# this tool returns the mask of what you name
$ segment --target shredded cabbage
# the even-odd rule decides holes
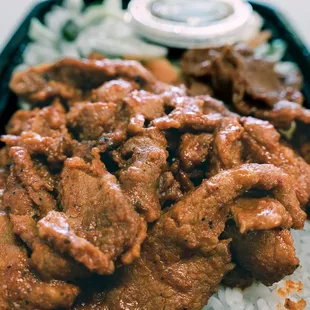
[[[91,52],[96,51],[111,57],[120,57],[125,56],[146,59],[162,57],[167,56],[167,49],[144,41],[134,32],[129,23],[126,22],[125,13],[122,9],[122,0],[105,0],[103,4],[89,6],[83,12],[84,6],[83,0],[65,0],[62,6],[54,6],[51,11],[46,14],[43,25],[38,19],[32,19],[28,37],[34,42],[28,46],[24,54],[24,63],[30,66],[48,62],[52,62],[63,57],[72,57],[74,58],[87,57]]]
[[[82,0],[65,0],[63,6],[68,9],[73,11],[80,12],[81,12],[84,7],[84,1]]]
[[[30,24],[29,37],[32,40],[40,43],[45,46],[53,46],[57,43],[58,39],[56,34],[48,28],[41,23],[38,19],[32,19]]]

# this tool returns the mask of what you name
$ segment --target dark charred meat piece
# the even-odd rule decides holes
[[[38,103],[46,101],[57,96],[67,100],[75,98],[81,98],[82,92],[91,90],[99,87],[105,82],[116,78],[121,77],[127,80],[136,82],[148,90],[153,90],[156,86],[157,80],[138,62],[132,61],[110,60],[106,59],[102,60],[91,60],[63,59],[52,65],[43,65],[32,68],[25,72],[17,73],[13,76],[10,87],[17,95],[22,97],[29,102]]]
[[[39,222],[39,235],[61,253],[69,255],[78,262],[85,265],[89,270],[103,275],[114,273],[114,261],[120,257],[123,264],[129,264],[140,255],[140,246],[146,235],[146,226],[143,220],[134,210],[128,199],[121,189],[115,177],[108,172],[96,154],[91,163],[87,163],[79,158],[72,158],[67,160],[61,178],[61,199],[63,212],[51,212]]]
[[[258,280],[266,285],[270,285],[281,280],[285,276],[292,274],[298,266],[299,261],[295,254],[293,239],[289,230],[278,230],[256,231],[245,234],[241,234],[238,228],[233,225],[227,225],[226,230],[225,237],[232,238],[232,244],[231,244],[233,259],[242,267],[250,272]]]
[[[233,270],[228,273],[227,273],[222,282],[223,285],[233,288],[239,288],[244,289],[252,285],[253,281],[253,277],[250,272],[249,272],[237,265],[236,266]]]
[[[197,168],[203,168],[201,167],[207,159],[211,146],[213,139],[213,135],[207,133],[197,134],[186,133],[181,137],[181,141],[179,149],[179,156],[182,168],[186,171],[191,171]]]
[[[310,163],[310,142],[303,144],[300,150],[301,155],[309,165]]]
[[[242,143],[241,139],[243,131],[244,131],[238,119],[236,118],[222,118],[221,124],[215,132],[210,161],[210,167],[209,176],[213,176],[220,172],[220,171],[225,170],[239,166],[242,162]]]
[[[240,198],[230,204],[226,206],[231,210],[232,216],[235,221],[237,226],[239,227],[240,233],[245,233],[251,230],[257,231],[260,230],[268,230],[280,227],[283,228],[290,228],[292,225],[292,219],[290,215],[284,207],[280,202],[274,199],[266,197],[268,198]]]
[[[290,127],[291,122],[296,119],[309,122],[308,111],[294,105],[279,106],[278,102],[282,100],[287,100],[301,104],[303,100],[300,90],[300,83],[291,83],[289,77],[284,78],[275,71],[274,63],[256,57],[249,48],[246,53],[237,46],[224,46],[220,48],[210,48],[203,50],[192,50],[185,53],[182,62],[182,68],[183,72],[187,77],[191,90],[193,87],[193,79],[203,79],[207,85],[211,87],[215,96],[225,101],[232,103],[237,112],[243,115],[250,115],[269,120],[277,126],[284,128]],[[210,93],[206,89],[206,94]]]
[[[31,268],[28,262],[26,250],[16,242],[9,219],[5,213],[1,213],[0,216],[0,257],[1,261],[0,268],[0,309],[23,309],[27,310],[44,309],[57,309],[59,308],[70,309],[74,301],[80,292],[79,288],[74,285],[59,281],[43,282],[34,274],[32,273]]]
[[[232,102],[236,104],[243,101],[246,95],[253,100],[260,101],[270,107],[281,100],[289,99],[296,99],[300,104],[302,99],[301,95],[298,90],[294,90],[289,87],[282,81],[280,76],[274,70],[274,63],[258,58],[249,50],[245,53],[237,47],[231,46],[224,46],[220,48],[210,48],[203,50],[191,50],[185,53],[182,63],[182,68],[184,73],[189,76],[209,78],[213,89],[217,92],[225,90],[230,96]]]
[[[55,181],[45,166],[32,160],[26,149],[18,147],[11,147],[10,154],[13,162],[8,179],[6,188],[3,197],[3,203],[5,208],[8,208],[11,213],[18,215],[26,215],[42,217],[46,215],[50,211],[56,209],[56,201],[52,195],[55,185]]]
[[[153,128],[148,128],[142,135],[131,138],[120,148],[120,153],[121,157],[124,161],[121,169],[118,174],[120,183],[124,191],[128,196],[138,212],[141,212],[147,221],[151,222],[159,218],[161,211],[160,201],[157,193],[159,189],[159,183],[161,175],[166,171],[166,163],[168,155],[166,150],[167,144],[165,137],[161,132]]]
[[[309,201],[310,191],[310,166],[290,148],[280,143],[280,135],[269,122],[259,120],[252,118],[244,118],[242,122],[244,129],[243,138],[242,138],[245,143],[245,149],[251,162],[272,164],[284,170],[291,178],[291,182],[293,183],[301,205],[305,205]]]

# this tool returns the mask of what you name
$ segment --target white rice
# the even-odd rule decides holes
[[[307,222],[303,231],[292,230],[293,237],[297,255],[300,260],[300,267],[295,271],[293,275],[286,277],[281,281],[269,287],[257,282],[247,289],[243,290],[235,288],[233,289],[227,287],[221,286],[217,294],[213,295],[203,310],[279,310],[286,309],[284,305],[287,298],[295,302],[303,300],[307,303],[304,309],[310,309],[310,222]]]

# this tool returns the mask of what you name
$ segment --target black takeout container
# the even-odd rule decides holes
[[[23,51],[29,42],[27,33],[29,28],[30,20],[35,17],[42,20],[47,12],[56,4],[60,4],[62,0],[45,0],[35,6],[21,24],[4,49],[0,56],[0,134],[4,134],[4,127],[13,113],[18,109],[16,96],[11,92],[8,85],[13,71],[16,66],[21,63]],[[305,105],[310,109],[310,54],[307,48],[282,15],[277,10],[265,5],[250,1],[253,6],[254,10],[258,12],[265,20],[264,28],[271,30],[274,38],[280,38],[287,42],[288,46],[287,52],[285,56],[285,60],[293,61],[299,66],[304,78],[304,84],[303,93],[305,97]],[[173,56],[177,54],[181,55],[181,51],[172,51]],[[122,4],[126,7],[129,1],[125,0]],[[86,4],[93,2],[85,0]]]

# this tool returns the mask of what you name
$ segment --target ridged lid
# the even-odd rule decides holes
[[[244,31],[252,16],[252,7],[248,4],[240,0],[132,0],[129,7],[129,11],[132,19],[131,22],[138,34],[152,41],[171,47],[186,48],[200,47],[217,44],[232,43],[237,42]]]

